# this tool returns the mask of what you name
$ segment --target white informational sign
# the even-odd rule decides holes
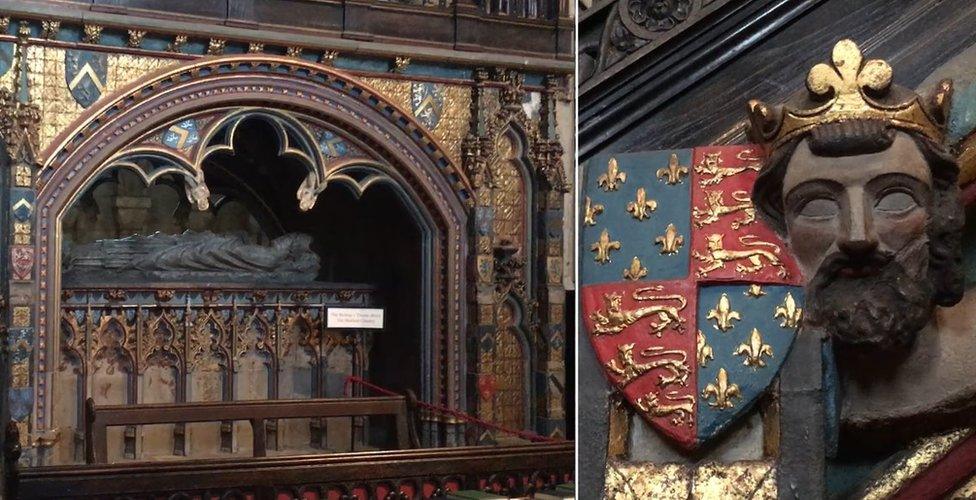
[[[382,329],[384,324],[384,310],[377,308],[345,308],[331,307],[327,309],[327,328],[352,328],[375,329]]]

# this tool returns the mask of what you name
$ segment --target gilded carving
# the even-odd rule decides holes
[[[693,424],[694,416],[694,406],[695,398],[691,395],[678,395],[675,391],[665,393],[663,399],[656,393],[652,391],[634,401],[635,405],[638,409],[651,417],[671,417],[671,424],[677,426],[684,424],[689,426]]]
[[[606,173],[600,175],[597,180],[598,186],[602,187],[607,192],[619,190],[619,184],[626,183],[627,173],[620,170],[617,160],[611,157],[608,162],[607,171]]]
[[[12,325],[15,327],[29,327],[31,323],[31,311],[29,306],[14,306],[12,309]]]
[[[593,203],[590,197],[586,195],[585,199],[584,210],[584,226],[592,226],[596,225],[596,217],[605,210],[604,204]]]
[[[731,225],[732,229],[736,230],[743,226],[754,223],[756,219],[756,213],[748,192],[741,190],[737,190],[730,193],[734,203],[726,205],[723,199],[724,193],[719,190],[710,190],[705,192],[706,198],[706,204],[705,208],[694,207],[692,214],[696,227],[700,228],[718,221],[721,216],[742,212],[742,217],[733,221]]]
[[[604,264],[611,262],[610,253],[612,251],[621,249],[621,243],[618,241],[612,240],[607,229],[603,229],[597,242],[593,243],[591,246],[591,251],[596,253],[594,260],[599,263]]]
[[[303,48],[298,46],[289,46],[286,50],[286,57],[292,57],[297,58],[301,57],[303,52]]]
[[[31,242],[31,222],[14,222],[13,224],[13,238],[14,244],[21,245],[29,245]]]
[[[677,154],[671,153],[668,166],[660,168],[656,171],[657,178],[662,180],[669,185],[675,185],[680,183],[683,177],[688,175],[689,171],[688,167],[681,166],[677,156]]]
[[[729,297],[726,293],[722,293],[716,306],[707,312],[706,321],[714,318],[715,322],[714,328],[718,329],[724,332],[734,327],[733,321],[742,319],[741,314],[737,311],[733,310],[731,304]]]
[[[260,42],[250,42],[248,46],[248,53],[260,53],[264,51],[265,44]]]
[[[736,262],[736,271],[743,274],[755,273],[768,266],[777,267],[777,276],[784,278],[788,276],[788,272],[782,262],[777,255],[781,251],[778,245],[760,240],[754,235],[744,235],[737,238],[744,247],[767,246],[772,251],[759,248],[744,248],[733,250],[726,249],[723,242],[724,234],[712,234],[707,236],[706,248],[709,253],[705,254],[695,251],[692,255],[703,263],[696,273],[699,278],[705,278],[711,272],[725,267],[727,262]]]
[[[626,208],[627,212],[632,214],[633,217],[639,221],[649,218],[649,213],[655,211],[658,205],[657,201],[653,199],[648,199],[646,191],[644,187],[639,187],[636,192],[635,200],[628,202]]]
[[[711,407],[721,410],[733,408],[734,404],[733,399],[737,398],[741,398],[741,392],[738,385],[729,381],[728,374],[725,368],[720,368],[715,381],[707,384],[703,389],[701,395],[702,399],[706,400]]]
[[[619,344],[617,357],[606,363],[607,369],[618,377],[621,384],[625,386],[645,373],[655,369],[664,369],[669,375],[659,375],[657,385],[662,387],[671,384],[687,385],[687,380],[690,370],[686,362],[687,354],[680,350],[666,350],[660,347],[652,347],[642,350],[640,354],[649,362],[640,363],[636,362],[633,355],[634,343]]]
[[[146,34],[146,30],[128,30],[127,35],[128,35],[127,46],[134,48],[139,48],[141,45]]]
[[[743,364],[751,367],[755,369],[766,367],[766,363],[762,356],[771,357],[774,355],[772,346],[764,343],[761,334],[757,328],[753,328],[748,343],[740,344],[733,353],[733,355],[740,356],[744,356]]]
[[[742,293],[747,296],[753,298],[758,298],[762,296],[766,295],[766,293],[762,288],[761,284],[757,284],[753,283],[755,284],[750,284],[748,288]]]
[[[709,361],[714,359],[714,352],[712,347],[708,345],[705,337],[701,330],[697,330],[696,349],[698,363],[702,367],[706,367],[708,362]]]
[[[780,326],[784,328],[795,328],[798,326],[802,316],[802,308],[797,307],[795,300],[790,292],[788,292],[781,305],[774,308],[774,319],[779,318],[783,319]]]
[[[657,320],[649,323],[651,333],[660,337],[663,331],[668,328],[680,331],[683,327],[684,320],[678,313],[686,307],[687,301],[683,296],[675,294],[658,295],[654,294],[648,295],[650,291],[658,292],[663,289],[659,286],[640,288],[633,293],[633,298],[638,301],[676,301],[677,305],[656,304],[631,310],[623,310],[622,305],[622,296],[617,293],[608,293],[604,295],[604,310],[595,310],[590,317],[594,324],[594,335],[616,334],[643,318],[656,316]]]
[[[672,255],[677,253],[684,242],[684,237],[678,233],[677,229],[673,223],[669,223],[665,230],[665,234],[656,237],[654,243],[661,246],[660,254],[665,255]]]
[[[42,27],[41,33],[41,37],[48,40],[52,40],[56,38],[60,29],[61,22],[58,20],[44,20],[41,25]]]
[[[718,184],[725,178],[737,175],[748,170],[759,171],[761,167],[761,163],[757,162],[751,163],[743,166],[735,167],[724,166],[721,154],[720,152],[705,154],[699,162],[694,168],[695,172],[703,176],[711,176],[698,181],[702,188]]]
[[[102,26],[87,24],[83,25],[83,37],[82,39],[83,43],[92,44],[98,44],[100,40],[101,34],[103,30]]]
[[[402,56],[396,56],[393,62],[392,66],[391,71],[395,73],[400,73],[404,72],[409,65],[411,61],[410,57]]]
[[[320,63],[329,66],[333,66],[338,55],[338,51],[332,50],[325,50],[322,54],[319,60]]]
[[[646,268],[641,263],[638,257],[636,255],[632,260],[630,265],[623,273],[623,277],[626,279],[635,281],[647,276],[648,272]]]
[[[188,41],[188,36],[184,34],[178,34],[174,36],[174,40],[167,47],[167,51],[179,53],[182,52],[183,47]]]
[[[207,55],[218,55],[223,54],[226,44],[226,40],[218,38],[211,38],[208,43],[207,50]]]

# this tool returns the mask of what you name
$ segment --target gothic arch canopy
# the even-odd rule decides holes
[[[468,255],[467,227],[473,202],[471,183],[424,128],[412,116],[363,83],[339,71],[312,62],[276,56],[251,54],[197,60],[148,76],[91,106],[40,155],[36,197],[38,237],[36,243],[38,343],[54,348],[48,340],[57,325],[57,310],[60,291],[60,217],[87,185],[106,169],[115,167],[140,168],[139,160],[161,160],[168,165],[165,173],[183,174],[188,186],[204,186],[200,157],[146,145],[147,138],[189,116],[198,116],[214,110],[232,110],[219,119],[227,120],[231,138],[216,146],[215,152],[233,141],[234,116],[256,117],[275,123],[282,154],[308,158],[309,173],[296,195],[302,209],[307,209],[329,182],[343,183],[360,193],[381,175],[400,184],[407,197],[431,223],[430,273],[432,290],[430,341],[431,345],[432,389],[427,399],[463,409],[464,395],[462,352],[468,290],[464,268]],[[297,115],[330,129],[344,131],[368,158],[356,161],[330,157],[307,147],[316,138],[291,120]],[[48,428],[45,383],[51,357],[41,354],[35,365],[39,374],[35,417],[38,429]],[[141,173],[146,183],[163,174],[151,169]],[[187,193],[199,208],[205,193]],[[209,141],[199,141],[204,149]]]

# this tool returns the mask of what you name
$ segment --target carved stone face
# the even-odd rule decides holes
[[[897,132],[889,148],[873,153],[844,156],[819,156],[812,151],[806,139],[799,143],[788,163],[782,187],[785,221],[790,245],[805,276],[809,278],[807,289],[807,319],[820,324],[840,342],[861,346],[887,347],[909,343],[928,319],[933,307],[933,288],[928,276],[928,224],[932,200],[933,181],[929,165],[913,138],[904,132]]]

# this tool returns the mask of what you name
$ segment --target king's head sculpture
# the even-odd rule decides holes
[[[909,347],[931,318],[934,307],[954,305],[962,297],[961,238],[964,216],[957,185],[958,165],[944,144],[952,84],[944,80],[926,97],[892,83],[892,68],[882,60],[864,60],[855,42],[843,39],[834,46],[831,63],[814,65],[806,78],[806,88],[780,107],[754,101],[748,103],[752,139],[766,148],[766,160],[754,188],[753,199],[762,216],[787,239],[807,281],[805,324],[819,327],[835,341],[837,348],[856,356],[889,356],[891,352]]]

